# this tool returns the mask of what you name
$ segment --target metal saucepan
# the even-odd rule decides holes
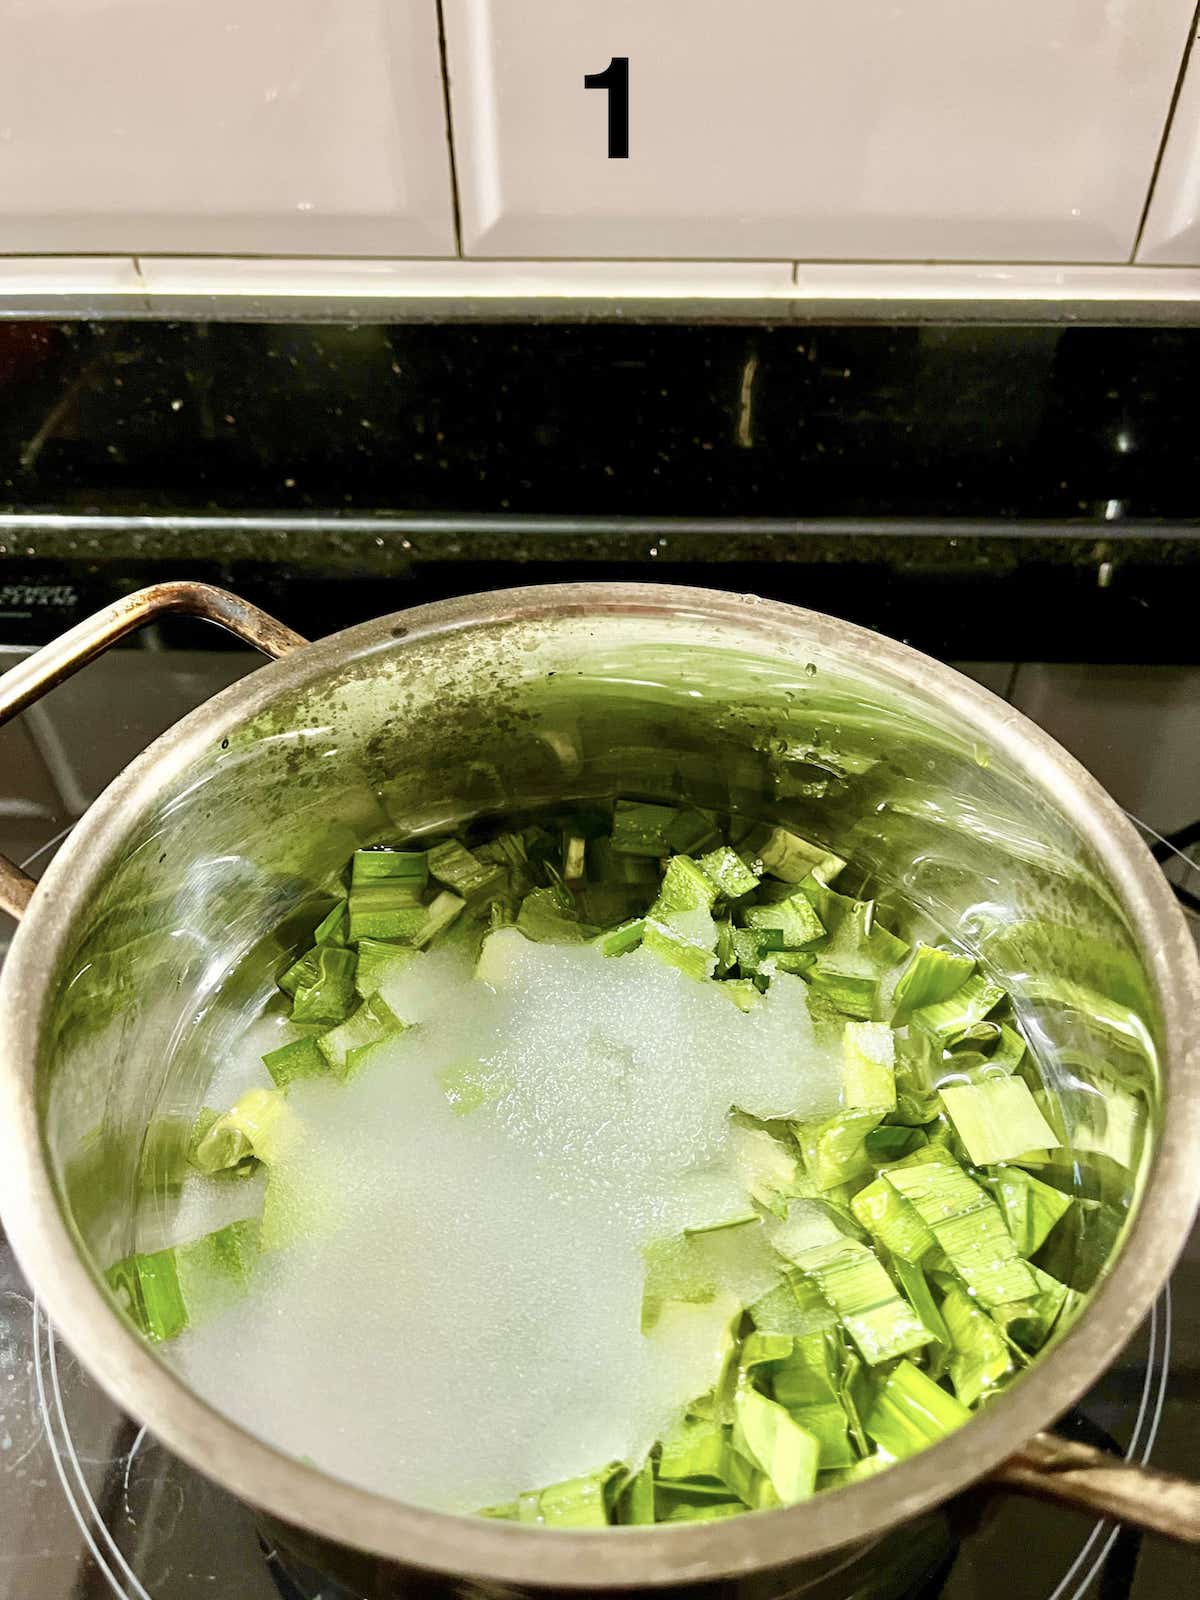
[[[311,644],[228,593],[175,583],[144,591],[79,626],[0,678],[1,722],[125,634],[166,611],[202,615],[279,659],[190,714],[123,772],[79,823],[37,887],[0,858],[0,905],[21,919],[0,983],[0,1202],[19,1260],[62,1334],[112,1396],[187,1461],[284,1524],[328,1567],[354,1570],[369,1593],[636,1588],[735,1580],[757,1596],[796,1591],[981,1479],[1187,1538],[1200,1538],[1200,1490],[1042,1432],[1094,1381],[1141,1323],[1187,1236],[1200,1194],[1200,964],[1169,887],[1121,811],[1072,757],[1006,703],[919,652],[832,618],[748,597],[655,585],[559,585],[474,596],[392,615]],[[1063,1269],[1091,1297],[1079,1320],[1010,1389],[951,1438],[878,1476],[787,1510],[680,1529],[557,1534],[406,1506],[340,1481],[251,1437],[194,1395],[120,1316],[98,1275],[171,1206],[144,1133],[162,1115],[195,1116],[214,1060],[268,993],[288,936],[279,926],[318,902],[355,847],[476,815],[621,790],[775,815],[845,847],[897,904],[964,939],[1011,992],[1068,1123],[1083,1206]]]

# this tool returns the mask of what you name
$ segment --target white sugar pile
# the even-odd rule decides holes
[[[255,1292],[232,1311],[184,1336],[169,1352],[198,1391],[251,1430],[333,1472],[391,1496],[466,1511],[638,1453],[667,1427],[680,1406],[712,1381],[712,1348],[675,1346],[639,1330],[646,1243],[734,1215],[744,1207],[730,1149],[728,1115],[732,1104],[759,1115],[823,1115],[837,1106],[838,1059],[814,1039],[801,979],[776,977],[762,1006],[746,1016],[711,984],[697,983],[643,951],[608,960],[590,947],[535,945],[509,930],[488,940],[484,983],[450,952],[418,958],[385,991],[395,1012],[418,1026],[388,1044],[346,1086],[323,1080],[296,1083],[288,1098],[305,1131],[270,1180],[299,1205],[296,1242],[264,1254]],[[771,1283],[766,1250],[731,1287],[749,1299]],[[189,1233],[201,1220],[191,1202]]]

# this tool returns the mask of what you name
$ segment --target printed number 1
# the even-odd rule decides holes
[[[604,72],[584,75],[585,89],[601,89],[608,92],[608,159],[627,159],[629,155],[629,57],[613,57]]]

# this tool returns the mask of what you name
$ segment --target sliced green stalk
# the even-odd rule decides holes
[[[1069,1322],[1082,1297],[1052,1276],[1036,1266],[1032,1268],[1038,1292],[1031,1299],[995,1307],[991,1313],[997,1323],[1022,1351],[1032,1354],[1040,1350],[1058,1324]]]
[[[450,890],[444,890],[438,894],[424,911],[421,926],[412,934],[412,944],[419,949],[423,949],[447,930],[459,917],[465,908],[465,901]]]
[[[867,1433],[891,1458],[901,1460],[938,1441],[970,1418],[970,1413],[965,1406],[909,1362],[903,1359],[882,1383],[864,1420]]]
[[[498,864],[481,860],[456,839],[451,839],[432,848],[427,852],[428,874],[465,901],[476,902],[495,895],[507,886],[507,872]]]
[[[348,907],[345,899],[336,903],[317,926],[313,934],[313,945],[329,944],[344,945],[348,940]]]
[[[616,1499],[614,1520],[620,1525],[636,1526],[653,1524],[655,1517],[654,1471],[651,1461],[646,1461],[639,1470],[630,1477],[621,1489]]]
[[[975,971],[976,964],[973,958],[925,944],[918,944],[897,983],[893,996],[892,1025],[897,1027],[906,1023],[913,1011],[943,1002],[955,994]]]
[[[804,1428],[818,1440],[820,1470],[848,1467],[857,1459],[839,1386],[841,1359],[840,1339],[831,1332],[820,1332],[795,1339],[791,1356],[774,1368],[771,1378],[772,1396]]]
[[[657,1470],[658,1479],[665,1482],[685,1480],[697,1477],[720,1480],[726,1444],[723,1428],[715,1422],[694,1417],[685,1417],[663,1438]]]
[[[979,1166],[1012,1159],[1030,1150],[1056,1148],[1061,1144],[1039,1109],[1026,1083],[1020,1077],[999,1077],[982,1083],[946,1087],[939,1091],[943,1107],[972,1162]]]
[[[883,1176],[916,1210],[966,1286],[986,1308],[1032,1297],[1038,1291],[1032,1270],[1020,1257],[997,1204],[947,1156],[937,1159],[893,1166]]]
[[[257,1258],[259,1225],[255,1219],[232,1223],[190,1244],[125,1258],[108,1269],[105,1277],[118,1302],[145,1336],[159,1343],[174,1338],[186,1328],[226,1308],[246,1290]]]
[[[870,1366],[928,1345],[932,1336],[900,1293],[872,1251],[856,1239],[846,1238],[798,1251],[795,1263],[812,1279],[835,1310],[852,1341]]]
[[[1026,1258],[1032,1257],[1042,1246],[1052,1230],[1073,1204],[1071,1197],[1045,1183],[1018,1167],[1005,1166],[995,1171],[989,1181],[989,1185],[1000,1206],[1019,1253]]]
[[[730,900],[749,893],[758,887],[759,877],[729,845],[722,845],[702,856],[699,865],[709,879],[715,884],[722,895]]]
[[[324,945],[317,948],[311,976],[297,986],[293,995],[292,1016],[294,1021],[332,1024],[342,1021],[355,1002],[354,978],[357,958],[353,950],[330,945]]]
[[[914,1007],[910,1006],[907,1019],[910,1026],[917,1027],[943,1046],[966,1035],[986,1018],[1005,997],[1004,990],[991,983],[981,973],[972,973],[948,998],[939,1002]]]
[[[937,1344],[948,1350],[951,1343],[951,1337],[944,1318],[931,1289],[922,1264],[897,1256],[892,1259],[891,1266],[899,1286],[924,1325],[932,1334]]]
[[[364,938],[393,939],[409,938],[422,921],[421,903],[428,881],[426,852],[380,850],[357,851],[353,860],[349,908],[349,938],[352,943]]]
[[[349,1054],[379,1043],[386,1038],[404,1031],[407,1026],[392,1010],[380,994],[375,994],[342,1024],[320,1036],[316,1042],[333,1075],[343,1081],[349,1076]]]
[[[726,979],[719,984],[719,991],[740,1010],[746,1013],[756,1010],[763,1000],[762,993],[752,979]]]
[[[880,1110],[888,1113],[896,1107],[895,1040],[891,1029],[884,1024],[860,1021],[847,1023],[843,1031],[843,1059],[842,1104],[848,1110]]]
[[[673,807],[617,799],[614,808],[611,847],[615,853],[638,856],[666,858],[675,852],[667,834],[678,813]]]
[[[878,979],[868,975],[843,971],[827,966],[819,958],[809,979],[813,994],[834,1010],[849,1017],[866,1020],[873,1015],[879,986]]]
[[[941,1310],[952,1343],[948,1369],[955,1393],[964,1406],[973,1407],[984,1394],[1002,1382],[1010,1373],[1012,1364],[1007,1344],[995,1322],[958,1284],[951,1284],[944,1295]]]
[[[667,826],[665,832],[670,854],[693,855],[708,851],[723,843],[723,835],[715,814],[695,807],[689,807],[677,812],[674,818]]]
[[[884,1110],[846,1111],[818,1123],[793,1124],[794,1131],[803,1155],[806,1171],[819,1192],[823,1192],[873,1172],[873,1164],[865,1149],[865,1138],[882,1120]]]
[[[313,1036],[294,1040],[265,1054],[262,1059],[276,1087],[282,1089],[295,1081],[325,1075],[330,1067]]]
[[[379,991],[382,986],[396,977],[420,954],[412,944],[400,944],[363,937],[357,944],[358,958],[354,987],[362,999],[368,999]]]
[[[864,1145],[867,1155],[873,1163],[883,1166],[896,1162],[927,1144],[927,1136],[923,1128],[887,1123],[866,1134]]]
[[[243,1178],[251,1176],[260,1166],[248,1136],[242,1128],[224,1125],[224,1112],[206,1107],[199,1112],[191,1133],[188,1146],[188,1162],[196,1170],[209,1177]]]
[[[824,883],[830,882],[845,865],[844,859],[820,845],[806,839],[782,826],[762,825],[752,829],[739,845],[743,861],[761,863],[762,871],[786,882],[798,883],[814,873]]]
[[[645,918],[634,918],[597,935],[593,942],[604,956],[615,956],[625,954],[636,948],[642,943],[645,925]]]
[[[782,900],[770,904],[746,906],[741,913],[743,924],[761,934],[775,934],[775,938],[764,942],[777,949],[798,950],[825,937],[825,928],[806,898],[797,892]]]
[[[563,1528],[582,1528],[603,1527],[609,1525],[608,1487],[613,1478],[623,1470],[622,1463],[613,1463],[597,1472],[573,1478],[521,1497],[518,1502],[518,1520]]]
[[[300,1126],[294,1112],[290,1110],[280,1089],[253,1088],[244,1092],[229,1110],[216,1119],[198,1143],[193,1156],[197,1164],[218,1160],[226,1149],[245,1145],[257,1159],[269,1165],[276,1160],[287,1142],[294,1138]],[[200,1170],[212,1170],[202,1164]]]
[[[937,1248],[933,1233],[913,1206],[884,1175],[876,1179],[861,1190],[851,1199],[850,1208],[857,1221],[895,1257],[917,1264]]]
[[[595,934],[595,930],[581,923],[573,901],[568,891],[557,886],[534,889],[522,902],[516,925],[523,935],[534,942],[559,943],[582,943]]]
[[[813,1434],[796,1422],[782,1406],[751,1388],[740,1389],[736,1399],[732,1442],[734,1449],[747,1456],[764,1473],[782,1505],[796,1504],[811,1497],[815,1489],[820,1453],[820,1443]]]
[[[711,977],[716,966],[715,943],[715,927],[710,916],[707,920],[712,933],[710,942],[707,937],[705,928],[701,927],[695,936],[680,922],[698,913],[681,913],[669,923],[649,916],[644,920],[642,941],[644,946],[662,960],[677,968],[690,978],[701,981]]]
[[[709,911],[718,895],[718,887],[694,860],[686,856],[673,856],[667,863],[658,896],[651,907],[649,914],[659,920],[665,920],[670,913],[702,910]]]

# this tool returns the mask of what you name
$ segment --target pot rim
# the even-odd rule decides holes
[[[587,1589],[666,1585],[729,1577],[820,1555],[880,1535],[982,1478],[1080,1397],[1132,1336],[1173,1266],[1200,1200],[1200,1033],[1200,961],[1170,887],[1130,822],[1094,778],[1041,729],[986,689],[910,647],[841,619],[752,596],[670,585],[578,583],[530,587],[457,598],[387,615],[327,637],[248,675],[179,721],[120,774],[82,818],[42,878],[0,973],[0,1211],[19,1260],[55,1325],[106,1392],[190,1465],[286,1523],[404,1565],[509,1584]],[[284,694],[382,649],[401,653],[448,632],[584,616],[676,616],[681,614],[800,652],[808,642],[869,654],[874,672],[897,689],[936,687],[943,703],[1071,817],[1080,834],[1103,858],[1142,948],[1162,1013],[1166,1085],[1157,1153],[1121,1248],[1072,1329],[989,1409],[931,1448],[879,1475],[784,1510],[686,1527],[556,1532],[413,1507],[339,1480],[266,1444],[196,1396],[122,1318],[80,1256],[58,1203],[42,1144],[34,1092],[34,1066],[42,1016],[50,1000],[44,975],[53,969],[91,878],[153,795],[210,745]]]

